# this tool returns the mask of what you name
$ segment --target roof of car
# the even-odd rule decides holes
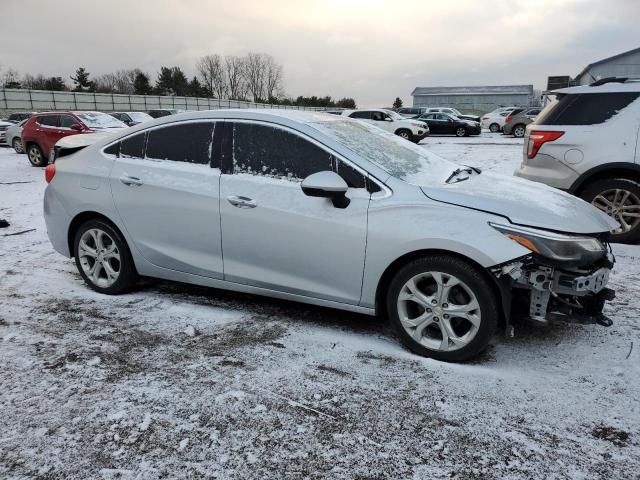
[[[559,89],[551,91],[550,93],[565,93],[569,94],[586,93],[584,94],[593,93],[629,92],[636,92],[640,91],[640,82],[636,79],[631,79],[621,83],[613,81],[599,85],[584,85]]]

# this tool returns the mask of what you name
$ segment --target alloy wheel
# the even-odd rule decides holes
[[[121,268],[121,262],[120,253],[112,237],[104,231],[98,228],[91,228],[84,232],[81,237],[78,248],[78,254],[81,267],[89,280],[99,287],[103,288],[107,288],[113,285],[117,280],[120,274]]]
[[[13,141],[13,145],[12,145],[15,151],[20,154],[24,153],[24,150],[23,145],[21,139],[17,138],[16,137]]]
[[[42,155],[40,151],[37,147],[34,146],[29,149],[29,158],[32,164],[37,165],[41,165],[42,163]]]
[[[456,135],[459,137],[465,136],[466,132],[466,130],[464,128],[460,127],[456,130]]]
[[[492,133],[496,133],[499,132],[500,128],[499,125],[494,123],[490,125],[490,130]]]
[[[416,275],[406,282],[400,291],[397,301],[397,306],[400,322],[407,333],[417,342],[429,349],[439,351],[452,351],[457,350],[469,344],[477,334],[481,323],[481,313],[478,299],[470,287],[457,277],[443,272],[430,271]]]
[[[525,128],[521,126],[518,126],[514,128],[513,132],[514,136],[519,138],[524,137],[525,132]]]
[[[627,233],[640,225],[640,199],[633,193],[627,190],[621,189],[611,189],[602,192],[595,197],[592,201],[593,205],[606,213],[620,223],[621,227],[613,233],[617,234]]]
[[[401,131],[399,134],[400,137],[407,139],[409,138],[409,136],[408,132],[404,131]]]

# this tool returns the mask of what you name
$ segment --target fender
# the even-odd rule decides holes
[[[599,173],[605,173],[615,171],[627,172],[640,179],[640,165],[636,163],[624,162],[611,162],[613,163],[608,163],[597,166],[581,174],[574,182],[568,190],[569,193],[576,195],[585,184]]]

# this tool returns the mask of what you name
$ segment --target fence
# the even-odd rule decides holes
[[[145,111],[157,109],[207,110],[225,108],[275,108],[322,111],[324,108],[276,105],[223,99],[192,97],[95,93],[17,89],[9,89],[1,88],[0,93],[0,111],[38,111],[61,110],[128,111]]]

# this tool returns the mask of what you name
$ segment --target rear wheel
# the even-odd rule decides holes
[[[521,124],[517,124],[519,125],[514,126],[512,130],[514,137],[520,138],[524,137],[526,129],[525,125]]]
[[[497,300],[485,277],[479,269],[460,259],[444,255],[434,255],[415,260],[403,267],[394,277],[387,293],[387,308],[389,317],[404,345],[417,354],[445,361],[464,361],[476,355],[486,348],[497,326],[499,312]]]
[[[499,124],[495,123],[493,123],[489,126],[489,130],[493,133],[497,133],[500,131],[500,127]]]
[[[125,240],[119,232],[108,223],[102,220],[95,219],[83,223],[75,233],[74,242],[74,253],[76,265],[82,277],[89,287],[96,291],[106,294],[119,294],[129,289],[134,285],[137,278],[137,273],[129,250]]]
[[[28,158],[32,166],[37,167],[42,167],[46,166],[48,162],[45,157],[43,152],[37,144],[30,144],[27,149]]]
[[[456,136],[461,137],[467,136],[468,135],[467,130],[463,127],[458,127],[455,132]]]
[[[410,141],[414,140],[413,139],[413,136],[411,131],[406,129],[401,129],[395,132],[397,136],[399,136]]]
[[[22,142],[20,138],[14,138],[12,142],[12,146],[16,153],[21,154],[25,153],[24,148]]]
[[[620,224],[620,228],[613,233],[611,240],[618,243],[640,243],[640,183],[624,178],[608,178],[594,181],[586,186],[580,194],[581,199],[589,202],[610,216]]]

